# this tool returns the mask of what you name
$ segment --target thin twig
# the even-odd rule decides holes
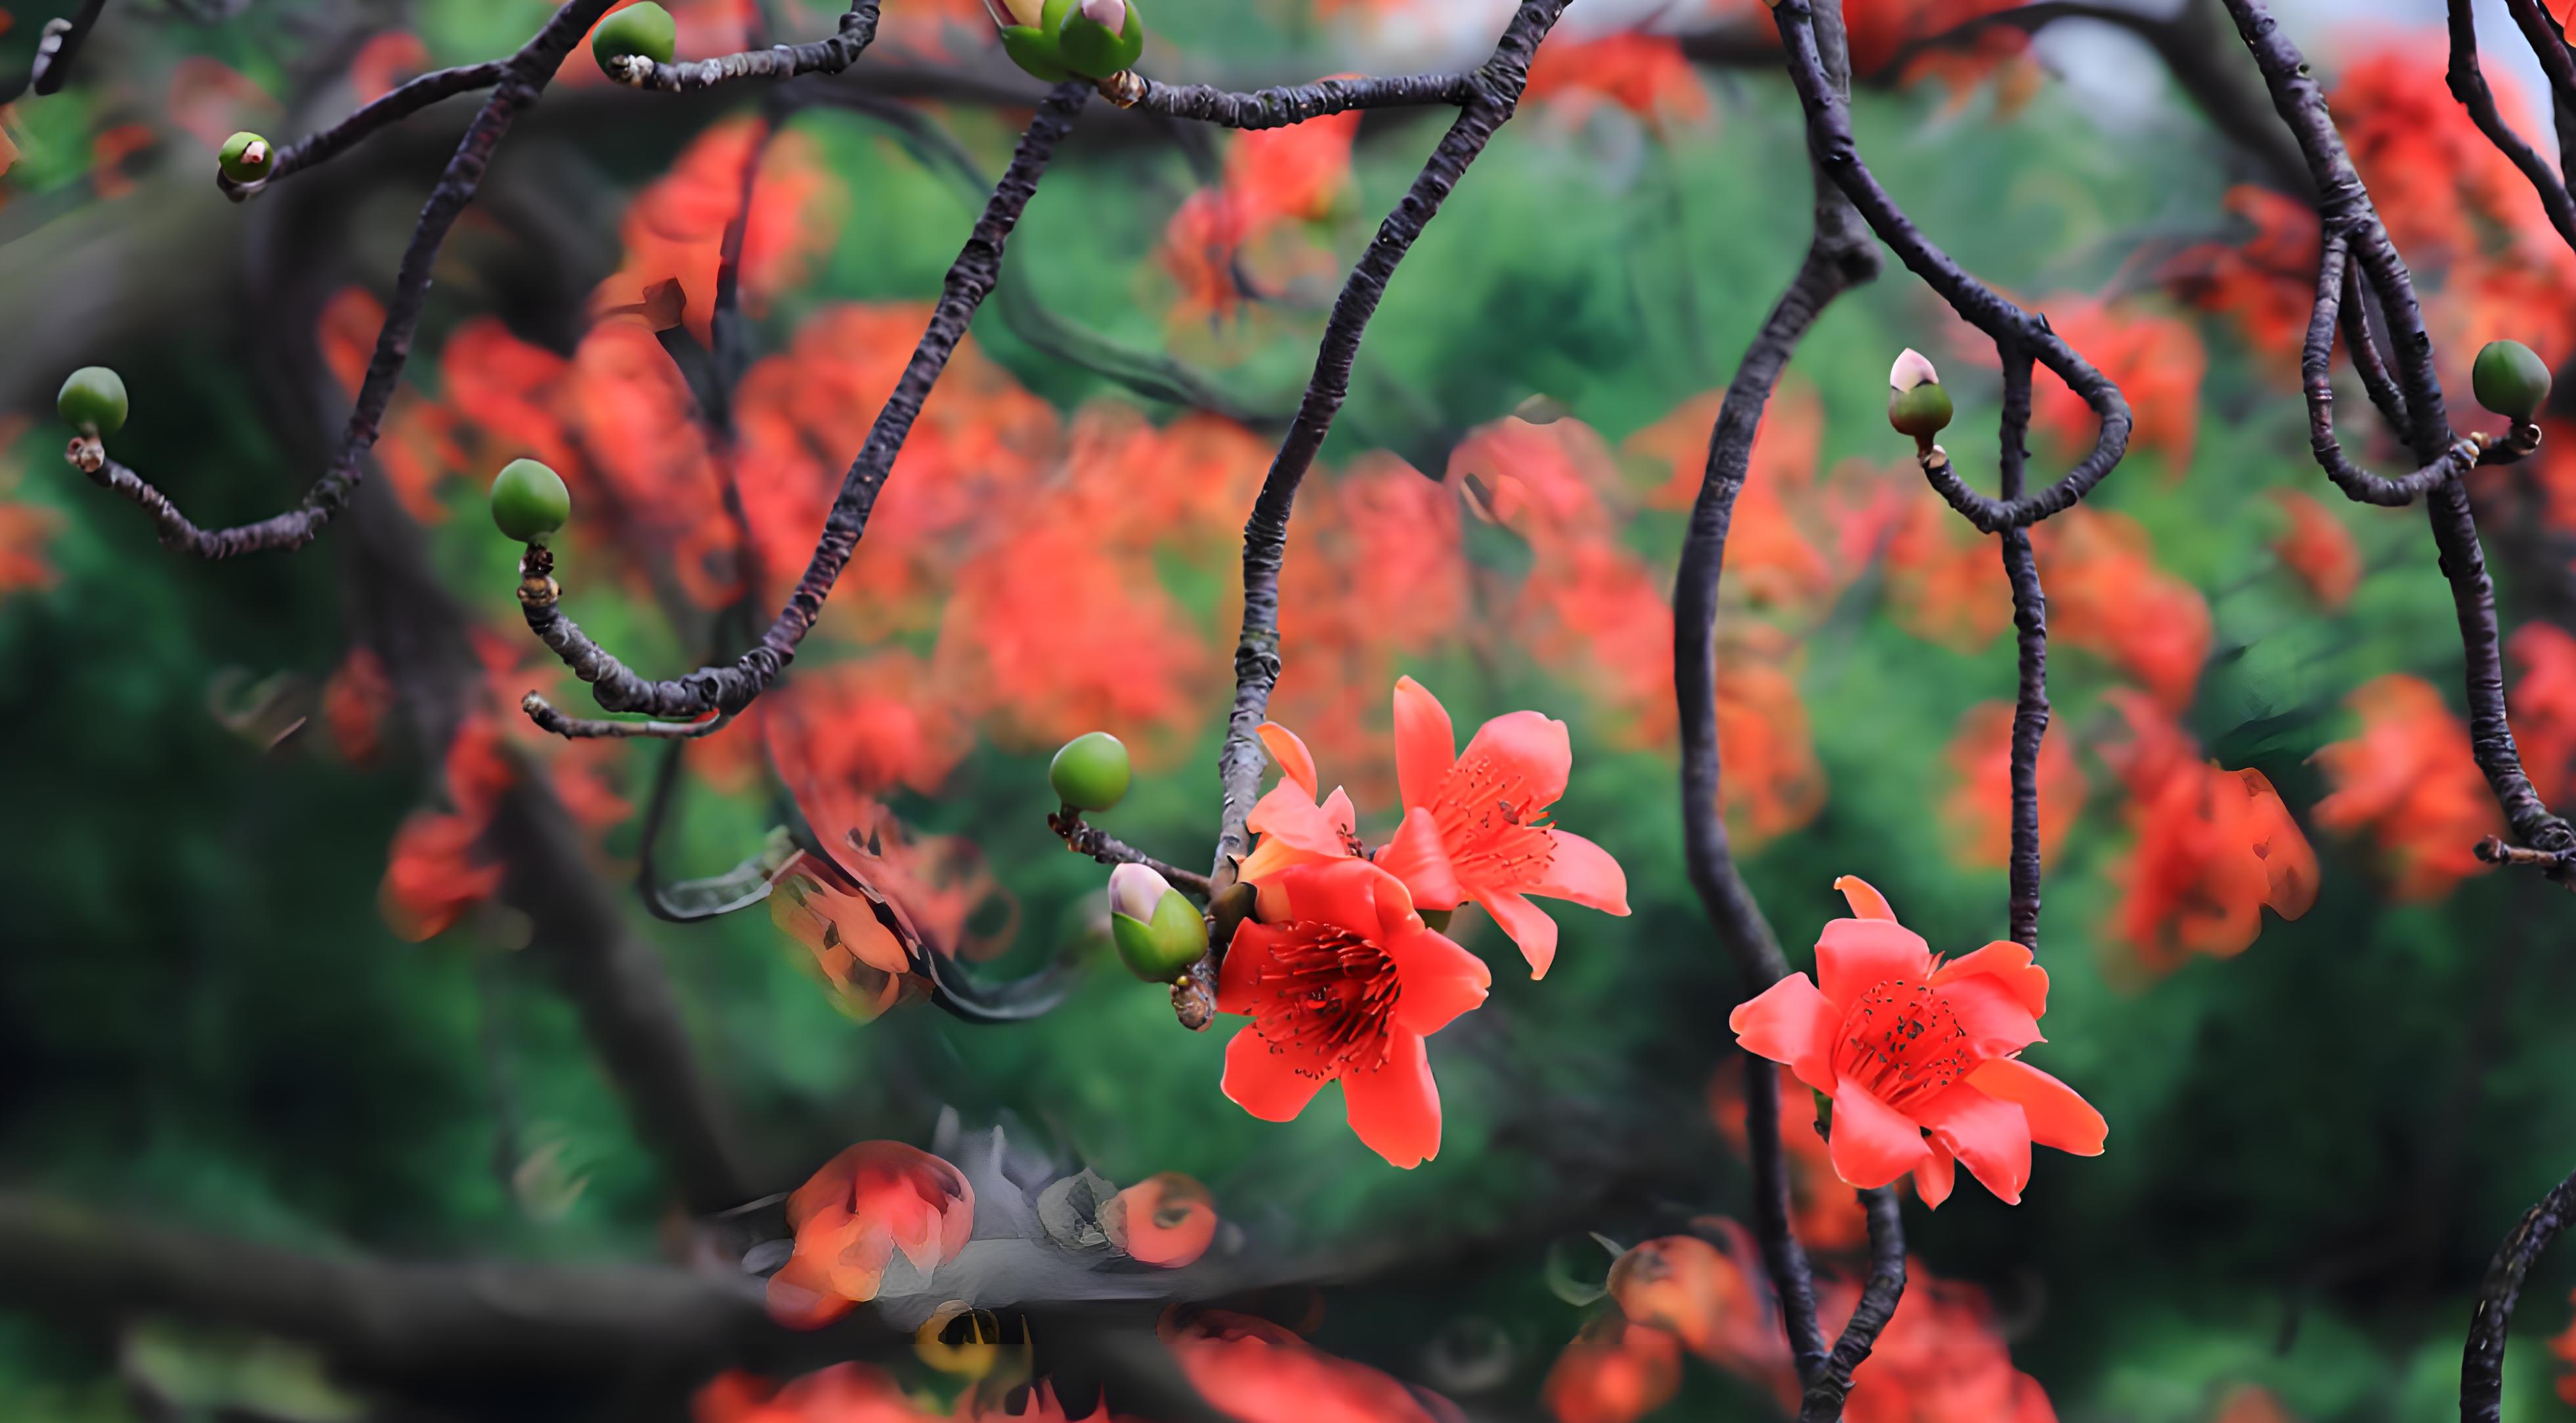
[[[690,740],[710,735],[730,724],[732,714],[716,714],[695,722],[629,721],[575,718],[565,715],[539,694],[531,691],[522,698],[521,709],[540,728],[570,739],[651,739]]]
[[[422,74],[362,107],[337,124],[279,149],[266,175],[251,183],[237,183],[218,172],[218,187],[237,202],[256,195],[298,171],[318,166],[357,145],[375,132],[455,95],[493,87],[509,72],[509,62],[497,60]]]
[[[1250,92],[1230,92],[1204,85],[1174,86],[1147,79],[1133,107],[1165,117],[1198,121],[1236,129],[1265,129],[1296,125],[1317,117],[1361,109],[1442,105],[1465,107],[1478,101],[1481,71],[1373,78],[1341,77]]]
[[[631,87],[669,93],[698,92],[742,79],[786,79],[808,74],[838,74],[848,69],[875,39],[881,0],[853,0],[850,10],[841,17],[836,33],[822,40],[799,45],[784,44],[700,60],[662,63],[636,56],[622,56],[606,66],[611,79]]]
[[[1048,815],[1048,826],[1063,838],[1069,850],[1090,856],[1101,864],[1137,863],[1155,871],[1176,888],[1205,904],[1214,892],[1207,876],[1154,858],[1085,823],[1079,809],[1068,805]]]

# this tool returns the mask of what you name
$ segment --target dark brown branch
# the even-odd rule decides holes
[[[30,89],[39,97],[58,93],[69,81],[71,67],[85,41],[104,10],[105,0],[84,0],[75,15],[46,22],[28,73],[0,91],[0,104],[14,100]]]
[[[2462,1423],[2497,1423],[2501,1416],[2502,1372],[2508,1331],[2521,1287],[2530,1269],[2576,1213],[2576,1175],[2570,1175],[2532,1207],[2503,1242],[2490,1265],[2473,1313],[2464,1352],[2460,1395]]]
[[[875,39],[881,0],[853,0],[850,10],[841,17],[836,33],[822,40],[794,46],[785,44],[700,60],[662,64],[636,56],[623,56],[607,66],[611,78],[632,87],[670,93],[698,92],[742,79],[786,79],[808,74],[838,74],[848,69]]]
[[[1779,1301],[1794,1366],[1802,1383],[1819,1377],[1827,1356],[1827,1346],[1820,1327],[1811,1264],[1791,1225],[1792,1200],[1781,1136],[1777,1064],[1743,1051],[1748,1153],[1752,1174],[1755,1225],[1766,1268]]]
[[[1517,107],[1536,48],[1560,16],[1569,0],[1523,0],[1490,58],[1468,80],[1461,113],[1350,274],[1336,302],[1304,397],[1262,486],[1244,533],[1244,615],[1234,660],[1237,684],[1219,767],[1223,798],[1212,883],[1221,890],[1235,882],[1235,863],[1251,846],[1245,823],[1256,798],[1265,758],[1256,735],[1280,673],[1277,588],[1295,496],[1347,395],[1352,368],[1366,327],[1399,263],[1469,167]]]
[[[2314,457],[2329,479],[2352,500],[2384,507],[2403,507],[2431,490],[2454,481],[2480,462],[2492,441],[2481,433],[2455,442],[2426,467],[2392,480],[2358,467],[2343,455],[2334,427],[2331,353],[2339,325],[2350,327],[2350,319],[2339,320],[2345,294],[2353,285],[2346,237],[2339,233],[2326,238],[2321,253],[2316,299],[2303,352],[2302,373]],[[2377,359],[2376,349],[2366,345],[2356,348],[2356,365]],[[2396,407],[2402,416],[2406,406],[2399,397]]]
[[[455,95],[489,88],[500,82],[509,70],[509,61],[491,61],[420,75],[359,109],[337,124],[278,150],[269,173],[255,183],[239,184],[218,172],[218,187],[236,202],[251,197],[298,171],[329,161],[383,128]]]
[[[2576,184],[2576,133],[2570,133],[2570,122],[2576,115],[2569,106],[2576,101],[2576,54],[2572,54],[2559,27],[2534,0],[2506,0],[2507,8],[2540,65],[2551,89],[2560,142],[2560,171],[2563,181]]]
[[[1983,533],[2027,526],[2075,504],[2116,465],[2124,453],[2133,418],[2115,385],[2051,330],[2044,317],[2025,311],[1970,275],[1917,228],[1874,177],[1860,155],[1851,128],[1847,99],[1832,86],[1821,58],[1810,0],[1780,0],[1773,10],[1791,77],[1805,109],[1810,155],[1834,180],[1885,244],[1956,313],[2004,348],[2021,350],[2054,373],[2085,401],[2101,423],[2093,449],[2063,478],[2039,492],[1998,501],[1982,495],[1962,482],[1946,462],[1926,468],[1937,491]]]
[[[1090,96],[1088,85],[1068,82],[1051,91],[1021,140],[1017,153],[948,275],[928,328],[843,482],[808,567],[785,605],[757,645],[728,664],[706,666],[677,680],[646,680],[592,640],[562,613],[555,598],[522,598],[527,625],[584,681],[590,683],[602,708],[676,720],[694,719],[713,711],[738,712],[774,682],[814,622],[857,544],[888,474],[928,394],[998,277],[1004,248],[1053,154]]]
[[[1086,824],[1078,808],[1067,806],[1048,815],[1048,824],[1074,852],[1084,854],[1107,866],[1130,862],[1151,868],[1176,888],[1205,904],[1214,893],[1208,876],[1164,862],[1127,845],[1094,826]]]
[[[2561,175],[2504,120],[2480,65],[2473,0],[2448,0],[2449,59],[2446,73],[2447,85],[2456,100],[2467,110],[2482,134],[2520,170],[2531,184],[2551,222],[2563,240],[2576,249],[2576,206]]]
[[[685,740],[708,736],[730,724],[730,714],[717,714],[695,722],[626,721],[576,718],[565,715],[540,695],[531,691],[522,698],[521,710],[542,729],[569,739],[652,739]]]
[[[257,523],[212,530],[198,528],[147,480],[117,464],[81,467],[152,514],[164,546],[212,560],[262,551],[295,549],[312,541],[346,505],[364,475],[364,465],[408,357],[424,309],[435,264],[446,235],[478,189],[494,151],[514,120],[536,101],[564,59],[613,0],[568,0],[524,47],[506,63],[490,99],[473,120],[428,199],[405,254],[387,313],[335,458],[296,507]]]
[[[1479,72],[1374,78],[1332,78],[1301,85],[1272,88],[1246,93],[1226,91],[1205,85],[1174,86],[1147,79],[1134,107],[1166,117],[1199,121],[1236,129],[1265,129],[1294,125],[1317,117],[1360,109],[1438,105],[1465,107],[1478,99]]]
[[[2017,649],[2017,695],[2011,737],[2010,772],[2011,805],[2009,921],[2011,939],[2036,952],[2041,901],[2041,834],[2038,761],[2051,713],[2046,676],[2046,602],[2028,530],[2015,527],[2000,534],[2002,559],[2012,590]],[[2023,491],[2032,400],[2032,360],[2017,347],[2003,350],[2004,378],[1998,491],[2006,502],[2019,498]]]
[[[1854,1370],[1866,1359],[1899,1302],[1907,1278],[1899,1202],[1892,1186],[1860,1192],[1868,1218],[1871,1268],[1856,1308],[1819,1373],[1807,1379],[1799,1423],[1832,1423],[1842,1417]]]
[[[2316,179],[2327,264],[2336,260],[2339,239],[2389,327],[2391,352],[2409,420],[2407,444],[2428,469],[2455,452],[2461,442],[2449,422],[2415,287],[2339,137],[2306,60],[2260,0],[2225,0],[2236,24]],[[2507,717],[2495,597],[2468,496],[2459,479],[2442,480],[2423,491],[2442,572],[2449,582],[2463,645],[2464,679],[2472,752],[2503,810],[2516,842],[2544,857],[2549,878],[2576,888],[2576,832],[2541,801],[2523,771]],[[2310,395],[2315,398],[2315,351],[2321,327],[2331,337],[2332,314],[2322,314],[2309,330]],[[2339,299],[2342,282],[2319,281],[2320,304]]]
[[[2357,269],[2345,264],[2341,321],[2346,351],[2370,399],[2392,431],[2402,438],[2411,425],[2403,393],[2398,389],[2389,368],[2383,345],[2370,317],[2368,301]]]

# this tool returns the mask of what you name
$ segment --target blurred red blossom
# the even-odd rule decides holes
[[[180,59],[170,72],[166,108],[171,122],[198,142],[211,155],[235,131],[269,127],[282,113],[281,105],[252,79],[218,60],[206,55],[189,55]]]
[[[1262,1318],[1212,1309],[1185,1316],[1176,1309],[1166,1313],[1159,1332],[1193,1387],[1218,1410],[1242,1423],[1439,1423],[1440,1418],[1410,1389],[1382,1372],[1320,1351],[1288,1329]]]
[[[1951,831],[1947,846],[1953,858],[1970,867],[2001,869],[2009,864],[2012,830],[2012,736],[2015,717],[2014,703],[1994,700],[1973,706],[1962,716],[1946,754],[1954,782],[1942,809]],[[2083,806],[2086,785],[2064,734],[2054,726],[2042,738],[2036,762],[2040,820],[2039,847],[2044,864],[2052,858]]]
[[[841,1363],[804,1376],[781,1387],[739,1370],[720,1373],[699,1389],[692,1401],[692,1423],[929,1423],[942,1415],[914,1404],[891,1374],[865,1364]]]
[[[2264,908],[2293,921],[2314,905],[2319,873],[2313,850],[2268,779],[2257,769],[2227,770],[2201,758],[2192,737],[2149,698],[2128,689],[2113,689],[2105,698],[2126,719],[2131,739],[2105,747],[2102,754],[2128,790],[2127,817],[2136,845],[2111,871],[2124,894],[2109,931],[2134,950],[2141,965],[2154,974],[2170,971],[2193,953],[2229,958],[2249,947],[2260,931]]]
[[[2332,614],[2344,610],[2357,590],[2363,571],[2362,556],[2350,528],[2323,503],[2306,493],[2286,489],[2273,491],[2273,497],[2289,521],[2271,545],[2283,564],[2296,575],[2322,609]]]
[[[774,924],[805,950],[836,1007],[857,1021],[871,1021],[907,996],[924,989],[902,944],[881,920],[868,898],[841,888],[839,881],[801,854],[777,880],[769,899]]]
[[[458,728],[445,753],[443,780],[448,809],[416,809],[398,828],[378,897],[381,913],[396,936],[418,943],[443,933],[468,911],[496,894],[505,876],[505,866],[482,853],[480,843],[501,798],[517,776],[491,716],[479,714],[468,717]]]
[[[765,698],[763,727],[769,737],[794,743],[796,758],[805,772],[873,798],[900,786],[925,795],[934,794],[973,746],[972,730],[917,656],[898,648],[818,667],[806,668]]]
[[[2316,824],[2342,834],[2366,837],[2389,880],[2389,892],[2400,902],[2427,902],[2445,897],[2463,879],[2490,868],[2474,856],[2475,844],[2503,830],[2501,813],[2471,751],[2466,729],[2433,686],[2407,674],[2387,674],[2353,691],[2346,701],[2363,723],[2358,736],[2322,747],[2314,757],[2335,789],[2314,807]]]
[[[2506,652],[2517,674],[2509,699],[2510,723],[2528,777],[2542,801],[2555,803],[2576,786],[2576,637],[2556,625],[2535,621],[2518,628],[2507,641]]]
[[[792,1256],[769,1280],[768,1299],[771,1315],[793,1328],[818,1328],[877,1295],[898,1253],[924,1279],[962,1251],[973,1225],[974,1192],[964,1176],[948,1162],[903,1143],[870,1140],[839,1153],[787,1199],[786,1219],[796,1236]]]
[[[1615,1311],[1596,1316],[1562,1351],[1543,1383],[1541,1398],[1558,1423],[1633,1423],[1667,1404],[1679,1390],[1682,1344],[1670,1332],[1634,1323]]]
[[[1220,968],[1218,1009],[1252,1018],[1227,1044],[1222,1089],[1227,1097],[1259,1119],[1293,1121],[1327,1082],[1341,1082],[1349,1123],[1362,1142],[1394,1165],[1409,1169],[1438,1154],[1441,1134],[1440,1107],[1423,1040],[1484,1001],[1492,977],[1480,960],[1422,922],[1402,881],[1365,859],[1289,865],[1274,880],[1283,913],[1240,925]]]
[[[1843,517],[1839,521],[1846,562],[1856,565],[1872,557],[1882,558],[1886,572],[1885,608],[1898,625],[1912,635],[1962,653],[1983,650],[2012,619],[2011,588],[1995,543],[1962,521],[1924,481],[1911,462],[1887,471],[1854,461],[1838,469],[1828,495]]]
[[[2052,328],[2121,389],[2135,415],[2129,447],[2133,454],[2162,453],[2172,477],[2179,478],[2192,462],[2207,355],[2198,334],[2186,321],[2133,300],[2105,301],[2078,293],[2060,293],[2042,304]],[[2069,459],[2091,449],[2100,423],[2086,402],[2052,372],[2041,366],[2033,373],[2033,429]]]
[[[1906,1287],[1869,1356],[1855,1370],[1844,1416],[1852,1423],[2056,1423],[2055,1411],[2038,1382],[2015,1368],[1985,1292],[1972,1284],[1935,1278],[1918,1260],[1908,1259]],[[1819,1317],[1829,1339],[1835,1337],[1856,1306],[1860,1287],[1849,1279],[1820,1282]]]
[[[2126,515],[2078,505],[2033,532],[2038,564],[2048,598],[2049,630],[2059,643],[2105,656],[2171,710],[2189,706],[2209,651],[2213,628],[2207,602],[2195,587],[2157,567],[2145,528]]]
[[[1100,1209],[1099,1222],[1112,1244],[1138,1261],[1163,1268],[1179,1269],[1196,1261],[1212,1245],[1219,1223],[1208,1188],[1185,1174],[1164,1171],[1120,1191]]]
[[[2313,305],[2319,231],[2315,210],[2304,200],[2266,188],[2241,184],[2229,188],[2222,200],[2226,208],[2253,226],[2253,233],[2240,244],[2213,242],[2190,246],[2166,262],[2160,279],[2186,304],[2227,317],[2258,358],[2259,367],[2281,379],[2296,380],[2296,363]]]
[[[771,135],[763,120],[747,118],[718,123],[696,137],[668,170],[633,201],[622,228],[625,262],[592,296],[598,314],[642,303],[656,283],[676,281],[683,304],[682,321],[703,344],[711,339],[711,320],[723,232],[741,209],[746,165],[757,155],[759,166],[743,241],[740,278],[744,310],[758,316],[772,295],[800,284],[815,259],[832,249],[848,197],[841,181],[825,166],[819,145],[809,136],[792,130]]]
[[[1691,1353],[1729,1371],[1756,1378],[1788,1367],[1786,1339],[1771,1306],[1767,1283],[1748,1273],[1748,1262],[1758,1262],[1757,1246],[1739,1229],[1731,1231],[1733,1250],[1723,1250],[1701,1237],[1684,1235],[1650,1239],[1628,1249],[1613,1264],[1606,1280],[1611,1299],[1629,1322],[1672,1333]]]
[[[2295,1416],[2288,1412],[2270,1391],[2258,1385],[2241,1384],[2229,1389],[2211,1423],[2296,1423]],[[2553,1351],[2557,1345],[2552,1341]]]
[[[1590,39],[1559,39],[1541,47],[1530,68],[1526,92],[1528,99],[1552,104],[1565,120],[1577,123],[1602,105],[1618,108],[1661,131],[1710,118],[1713,109],[1698,74],[1674,36],[1625,31]]]
[[[1810,722],[1794,676],[1794,640],[1776,630],[1757,625],[1722,629],[1715,685],[1717,736],[1721,763],[1720,808],[1740,846],[1749,849],[1808,825],[1822,811],[1827,791],[1825,774],[1816,754]]]
[[[324,725],[340,755],[354,766],[371,766],[383,752],[381,721],[394,702],[396,694],[382,658],[370,646],[355,645],[325,683],[320,707]]]
[[[1828,1255],[1856,1250],[1866,1241],[1867,1217],[1855,1190],[1835,1174],[1824,1134],[1820,1130],[1814,1093],[1791,1075],[1775,1075],[1779,1098],[1779,1138],[1787,1164],[1793,1228],[1797,1237],[1810,1252]],[[1749,1144],[1742,1061],[1733,1056],[1709,1081],[1710,1113],[1722,1137],[1737,1154],[1746,1155]]]
[[[29,503],[0,501],[0,597],[17,591],[50,589],[60,580],[45,552],[46,545],[63,527],[62,517],[51,509]]]
[[[1882,895],[1862,880],[1847,876],[1836,880],[1855,916],[1828,921],[1817,943],[1816,975],[1792,974],[1734,1010],[1728,1023],[1744,1050],[1789,1065],[1799,1080],[1835,1101],[1829,1144],[1834,1168],[1843,1181],[1863,1189],[1887,1185],[1910,1172],[1926,1207],[1937,1207],[1951,1193],[1954,1159],[2006,1204],[2017,1204],[2028,1179],[2034,1143],[2081,1155],[2101,1154],[2107,1129],[2101,1115],[2065,1084],[2018,1059],[2020,1051],[2041,1039],[2036,1020],[2045,1012],[2049,977],[2023,945],[2001,940],[1946,962],[1897,920]]]
[[[375,101],[429,67],[430,55],[425,43],[412,32],[397,30],[376,34],[363,43],[350,61],[348,75],[355,100],[361,106]]]
[[[1812,384],[1785,381],[1764,411],[1751,451],[1746,478],[1732,511],[1726,548],[1724,589],[1743,592],[1754,604],[1810,608],[1837,588],[1838,572],[1792,510],[1811,501],[1824,428],[1823,404]],[[1705,478],[1711,435],[1725,392],[1713,391],[1689,399],[1663,419],[1629,437],[1622,449],[1670,470],[1667,478],[1646,497],[1649,507],[1683,509],[1693,506]]]

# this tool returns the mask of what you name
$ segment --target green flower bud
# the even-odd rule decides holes
[[[652,0],[616,11],[600,22],[593,35],[592,51],[603,72],[618,77],[611,61],[626,56],[637,56],[663,65],[673,61],[676,51],[676,24],[670,13]]]
[[[2513,339],[2488,342],[2478,353],[2473,364],[2472,381],[2475,397],[2485,409],[2521,424],[2528,424],[2547,400],[2553,382],[2550,368],[2531,348]]]
[[[569,491],[558,474],[542,462],[523,458],[512,461],[499,472],[491,487],[490,502],[495,525],[513,540],[534,543],[559,530],[569,518],[571,504]]]
[[[129,411],[128,393],[118,373],[102,365],[79,368],[68,377],[58,393],[58,411],[65,422],[82,432],[98,438],[115,434],[126,421]]]
[[[1058,46],[1058,36],[1074,0],[985,0],[987,10],[998,25],[1005,52],[1020,68],[1044,82],[1057,83],[1071,77]]]
[[[1951,422],[1954,406],[1938,380],[1937,373],[1929,361],[1911,348],[1904,350],[1892,366],[1890,378],[1889,419],[1892,427],[1926,445]]]
[[[1121,740],[1105,732],[1091,732],[1069,741],[1055,754],[1049,769],[1049,783],[1061,802],[1083,811],[1106,811],[1120,802],[1130,785],[1132,770],[1129,755]]]
[[[273,170],[276,152],[270,141],[256,133],[243,131],[232,134],[219,149],[219,167],[224,176],[237,184],[248,184],[267,178]]]
[[[1153,869],[1140,864],[1121,864],[1112,871],[1110,889],[1112,935],[1124,964],[1138,977],[1146,982],[1170,983],[1184,976],[1208,948],[1207,923],[1195,906]]]
[[[1073,72],[1092,79],[1105,79],[1132,67],[1141,56],[1145,37],[1141,18],[1131,0],[1082,0],[1068,9],[1057,37],[1057,51],[1064,65]]]

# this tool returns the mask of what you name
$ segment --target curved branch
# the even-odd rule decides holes
[[[254,183],[237,183],[218,171],[218,187],[237,203],[255,195],[296,172],[322,164],[353,147],[377,131],[455,95],[498,85],[509,71],[509,61],[488,61],[479,64],[442,70],[418,76],[352,113],[338,124],[279,149],[267,175]]]
[[[427,201],[403,259],[394,292],[336,457],[295,508],[256,523],[210,530],[195,525],[147,479],[99,455],[95,442],[75,442],[74,463],[153,514],[164,546],[211,560],[270,550],[290,550],[312,542],[345,506],[364,475],[363,460],[380,434],[379,426],[406,364],[444,238],[480,186],[493,152],[518,115],[533,106],[563,60],[613,0],[568,0],[522,49],[505,64],[492,96],[471,123]]]
[[[2572,201],[2567,184],[2549,163],[2513,130],[2501,114],[2479,60],[2473,0],[2447,0],[2447,24],[2450,49],[2446,77],[2448,88],[2489,141],[2515,165],[2532,185],[2553,227],[2572,248],[2576,248],[2576,201]]]
[[[881,0],[853,0],[850,10],[841,17],[837,33],[822,40],[799,45],[785,44],[700,60],[662,63],[639,56],[622,56],[606,65],[611,80],[631,87],[667,93],[695,93],[743,79],[786,79],[808,74],[836,75],[848,69],[875,39]]]
[[[857,546],[881,489],[922,405],[998,276],[1004,248],[1058,144],[1067,136],[1091,92],[1086,84],[1067,82],[1051,91],[1021,140],[1017,153],[949,273],[929,326],[835,498],[814,554],[790,598],[757,645],[728,664],[709,665],[678,679],[645,680],[591,639],[563,613],[552,592],[522,588],[523,613],[530,629],[586,683],[603,709],[690,720],[714,711],[738,712],[774,682],[816,620],[836,580]]]
[[[2341,323],[2347,353],[2372,402],[2392,431],[2402,438],[2411,425],[2403,393],[2397,387],[2381,343],[2371,321],[2358,270],[2347,264],[2344,271]]]
[[[2093,449],[2062,479],[2035,494],[2000,500],[1984,497],[1947,471],[1932,482],[1945,499],[1982,532],[1995,533],[2040,521],[2076,503],[2108,474],[2124,454],[2133,417],[2118,388],[2050,329],[2044,317],[2026,311],[1971,276],[1917,228],[1875,178],[1859,154],[1850,123],[1848,102],[1830,83],[1818,49],[1810,0],[1780,0],[1774,10],[1791,78],[1805,107],[1810,154],[1834,180],[1878,235],[1916,275],[1962,317],[2003,347],[2018,348],[2060,377],[2093,411],[2101,425]]]
[[[1262,486],[1245,530],[1243,619],[1234,660],[1237,683],[1219,767],[1223,798],[1212,883],[1221,890],[1235,882],[1235,863],[1251,846],[1245,823],[1256,798],[1265,758],[1256,734],[1279,676],[1278,583],[1294,499],[1344,400],[1361,339],[1398,265],[1465,172],[1517,108],[1535,49],[1559,18],[1569,0],[1523,0],[1492,55],[1470,79],[1462,111],[1354,268],[1335,303],[1304,398]]]
[[[0,89],[0,103],[10,102],[29,90],[41,97],[59,92],[69,81],[71,65],[104,10],[105,0],[84,0],[75,15],[46,22],[28,73],[16,82]]]
[[[1818,1374],[1808,1379],[1800,1413],[1800,1423],[1835,1423],[1842,1415],[1855,1369],[1866,1359],[1899,1302],[1906,1280],[1906,1264],[1899,1203],[1892,1187],[1882,1187],[1859,1193],[1867,1213],[1871,1268],[1856,1308]]]
[[[2508,1330],[2521,1288],[2529,1270],[2576,1214],[2576,1175],[2569,1176],[2530,1209],[2503,1242],[2488,1269],[2472,1318],[2463,1357],[2460,1410],[2463,1423],[2498,1423],[2501,1416],[2502,1371]]]

